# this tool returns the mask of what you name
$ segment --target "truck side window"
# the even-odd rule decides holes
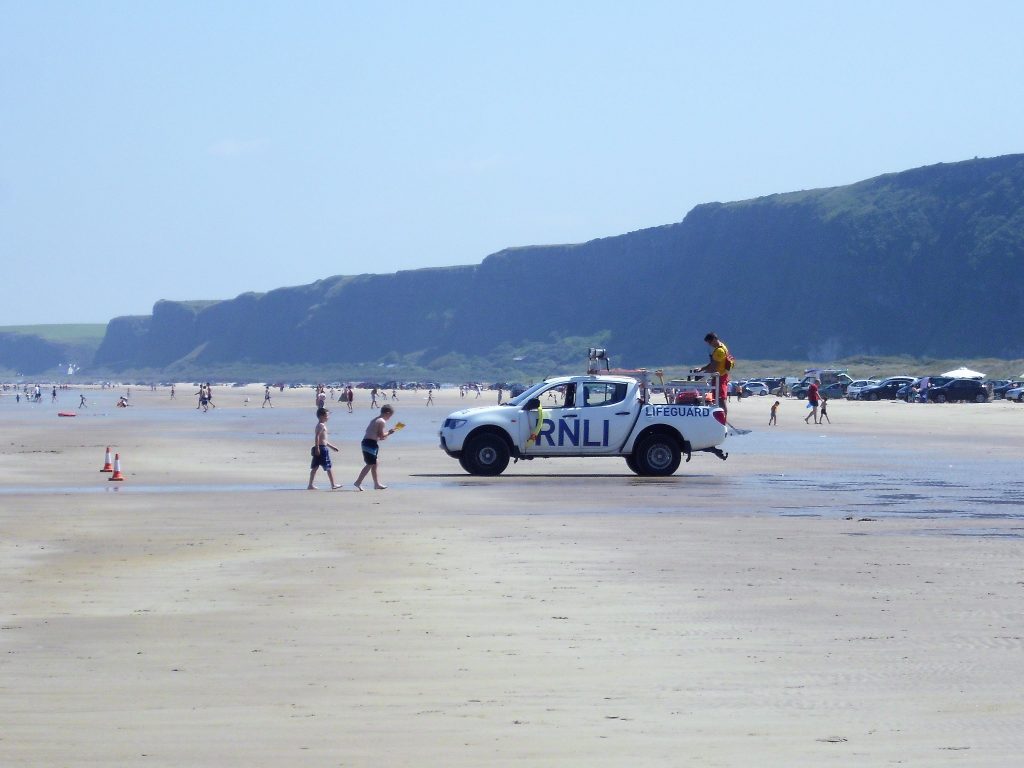
[[[568,383],[558,385],[547,390],[541,398],[542,406],[546,408],[571,408],[575,407],[575,383]]]
[[[611,405],[623,401],[626,395],[627,385],[623,383],[596,382],[584,384],[584,407],[593,407]]]

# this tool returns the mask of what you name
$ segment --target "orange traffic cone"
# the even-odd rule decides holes
[[[100,472],[112,472],[113,470],[111,462],[111,447],[107,445],[105,455],[104,464]]]
[[[123,481],[124,477],[121,471],[120,460],[119,453],[115,454],[113,472],[112,476],[107,481]]]

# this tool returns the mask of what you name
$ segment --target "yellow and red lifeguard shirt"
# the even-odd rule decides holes
[[[726,362],[728,355],[728,350],[725,344],[720,342],[718,346],[711,352],[711,361],[715,364],[717,373],[723,376],[728,374],[726,367]]]

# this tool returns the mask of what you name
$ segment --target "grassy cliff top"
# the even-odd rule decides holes
[[[48,341],[62,343],[93,343],[97,345],[101,342],[106,330],[106,324],[42,324],[38,325],[0,326],[0,333],[8,333],[37,336]]]

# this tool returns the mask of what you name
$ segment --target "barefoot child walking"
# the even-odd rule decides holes
[[[328,439],[327,423],[330,411],[322,407],[316,410],[318,421],[314,434],[314,445],[311,450],[311,468],[307,490],[317,490],[313,483],[315,476],[319,468],[323,467],[330,481],[332,490],[342,487],[335,483],[330,456],[330,450],[339,450]]]
[[[396,428],[386,429],[386,422],[394,413],[392,406],[386,404],[381,407],[379,416],[371,420],[366,430],[361,446],[365,464],[354,484],[356,489],[362,490],[361,484],[368,473],[372,475],[375,490],[385,490],[387,486],[381,484],[379,479],[377,462],[379,443],[384,440],[395,432]]]

